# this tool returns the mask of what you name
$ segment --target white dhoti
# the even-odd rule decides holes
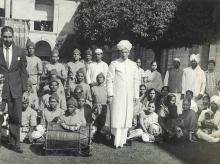
[[[124,147],[123,146],[126,142],[127,138],[128,128],[112,128],[112,134],[115,136],[114,145],[116,148],[120,146],[120,147]]]
[[[200,129],[198,129],[197,134],[198,138],[208,142],[219,142],[220,138],[217,138],[215,135],[211,134],[207,134]]]

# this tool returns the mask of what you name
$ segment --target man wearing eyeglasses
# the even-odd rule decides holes
[[[4,75],[4,80],[2,96],[3,102],[8,104],[9,124],[9,149],[10,149],[18,153],[22,153],[23,152],[20,146],[20,130],[22,107],[22,96],[24,100],[28,96],[25,94],[27,90],[27,73],[26,69],[27,63],[24,51],[20,48],[14,45],[13,42],[14,32],[12,27],[6,26],[1,29],[1,36],[3,41],[3,45],[0,48],[0,73]],[[5,112],[1,108],[0,115],[2,116],[3,112]]]
[[[102,60],[103,55],[103,51],[99,48],[95,50],[94,54],[95,62],[91,63],[90,67],[88,68],[86,77],[87,79],[87,83],[91,85],[89,86],[93,86],[96,85],[96,78],[98,74],[103,73],[105,77],[106,78],[108,70],[108,65],[104,62]]]

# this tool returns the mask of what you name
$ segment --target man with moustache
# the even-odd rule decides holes
[[[23,50],[13,44],[14,31],[12,27],[6,26],[1,29],[1,35],[3,43],[2,47],[0,47],[0,74],[3,74],[5,79],[3,89],[2,95],[3,103],[8,103],[9,125],[9,149],[10,149],[18,153],[22,153],[23,151],[20,146],[20,128],[21,124],[22,102],[22,96],[24,100],[28,96],[25,94],[27,90],[27,73],[26,69],[27,63],[25,54]],[[3,108],[0,112],[1,118],[4,111],[3,112]]]

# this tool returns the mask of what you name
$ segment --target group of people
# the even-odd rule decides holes
[[[211,60],[208,63],[208,71],[204,72],[199,65],[199,55],[192,54],[190,57],[191,66],[181,70],[180,66],[181,60],[175,57],[173,61],[174,67],[168,70],[164,79],[162,79],[161,75],[157,70],[157,61],[151,61],[151,69],[144,71],[141,67],[141,59],[137,58],[136,63],[128,58],[133,45],[127,40],[120,41],[117,46],[120,57],[109,64],[102,61],[103,53],[102,49],[98,48],[93,52],[89,48],[85,53],[85,59],[81,58],[81,50],[75,49],[72,53],[72,60],[67,63],[59,63],[59,50],[53,50],[50,63],[43,65],[41,59],[35,55],[35,45],[31,41],[27,45],[27,56],[24,51],[13,44],[13,37],[14,33],[12,27],[6,26],[2,28],[1,33],[3,44],[0,50],[0,68],[1,80],[3,84],[2,93],[2,102],[0,114],[0,122],[3,123],[6,113],[8,114],[9,140],[9,148],[19,153],[23,152],[20,146],[20,142],[29,142],[31,143],[44,138],[48,124],[54,123],[60,124],[62,128],[68,131],[77,131],[83,126],[91,126],[94,136],[94,141],[99,139],[99,137],[105,133],[111,133],[114,139],[114,144],[115,148],[120,148],[135,139],[140,139],[145,142],[186,140],[195,141],[199,139],[211,142],[216,142],[220,141],[220,103],[220,76],[215,70],[215,61]],[[105,130],[107,126],[110,132]]]

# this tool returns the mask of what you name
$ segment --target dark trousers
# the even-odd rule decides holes
[[[20,147],[20,129],[21,123],[22,105],[22,98],[18,98],[14,99],[15,98],[11,98],[7,99],[4,99],[3,102],[8,104],[8,108],[9,122],[9,144],[13,146]]]
[[[97,128],[97,131],[100,132],[103,127],[104,127],[106,119],[107,109],[107,105],[102,105],[102,109],[100,115],[98,115],[94,123],[94,124]]]

